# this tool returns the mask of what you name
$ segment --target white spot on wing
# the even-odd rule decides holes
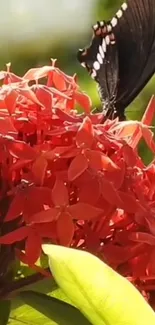
[[[118,21],[116,17],[113,17],[111,21],[112,28],[113,27],[115,27],[116,26]]]
[[[112,31],[112,27],[109,23],[107,26],[107,31],[110,32]]]
[[[102,48],[105,53],[106,51],[106,43],[104,38],[103,37],[102,44]]]
[[[104,21],[100,21],[100,27],[103,27],[104,25]]]
[[[83,61],[81,64],[82,67],[86,68],[86,65]]]
[[[104,59],[104,55],[105,57],[104,52],[101,45],[99,47],[99,52],[102,58],[103,59]]]
[[[127,3],[123,3],[121,7],[123,10],[124,12],[126,10],[128,6],[127,7]]]
[[[110,43],[110,39],[108,35],[105,37],[105,41],[108,46]]]
[[[121,9],[117,11],[116,15],[118,19],[122,17],[123,13],[123,11]]]
[[[99,52],[97,55],[97,59],[100,64],[103,64],[103,60]]]
[[[93,66],[96,71],[100,69],[100,65],[98,61],[95,61],[93,65]]]
[[[97,75],[96,71],[93,69],[91,75],[92,78],[94,79]]]
[[[96,25],[93,25],[93,29],[96,30],[98,29],[98,24],[94,24]]]

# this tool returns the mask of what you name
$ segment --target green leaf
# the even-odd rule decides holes
[[[0,325],[6,325],[8,322],[10,312],[11,306],[11,302],[8,300],[3,300],[1,301],[0,302]]]
[[[90,325],[90,322],[80,313],[78,309],[77,309],[73,306],[67,303],[52,297],[39,293],[31,291],[27,291],[20,293],[20,295],[24,302],[34,308],[59,325]]]
[[[56,281],[60,287],[68,297],[83,314],[95,325],[147,325],[145,324],[154,325],[155,323],[155,313],[135,287],[126,279],[117,273],[103,262],[101,260],[87,252],[55,245],[43,245],[43,250],[49,257],[49,266]]]
[[[12,299],[11,310],[11,312],[9,320],[9,325],[58,325],[53,321],[52,321],[47,317],[31,307],[25,304],[23,304],[23,300],[21,299],[19,295]],[[35,291],[40,292],[48,293],[48,295],[52,296],[59,299],[68,302],[66,303],[70,303],[70,301],[62,291],[63,290],[57,288],[57,284],[55,287],[55,281],[53,281],[52,277],[51,279],[47,278],[47,279],[42,280],[32,285],[26,286],[26,289]]]
[[[9,319],[9,325],[56,325],[55,322],[53,322],[48,318],[41,314],[37,311],[27,305],[23,304],[23,299],[22,301],[18,298],[16,298],[15,301],[16,305],[18,304],[19,306],[13,309],[11,312]]]
[[[52,278],[45,278],[32,284],[21,286],[20,292],[23,291],[27,290],[40,292],[46,294],[55,295],[55,291],[56,293],[56,297],[60,298],[59,295],[57,297],[58,287],[54,279]],[[23,301],[18,297],[16,300],[15,297],[12,301],[11,308],[11,310],[13,310],[20,307],[22,304],[23,306]],[[19,289],[18,290],[19,292]]]
[[[22,324],[29,325],[57,325],[53,322],[48,318],[42,314],[27,305],[23,304],[23,300],[18,296],[17,296],[12,299],[11,306],[11,311],[9,321],[9,325],[24,325]],[[24,289],[31,290],[35,290],[35,291],[47,293],[56,297],[59,299],[64,299],[68,300],[64,294],[62,296],[62,290],[60,293],[60,289],[56,289],[57,287],[54,280],[51,278],[52,279],[47,278],[37,282],[35,284],[26,286]]]

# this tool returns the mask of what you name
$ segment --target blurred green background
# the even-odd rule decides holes
[[[89,44],[92,34],[91,25],[98,20],[111,18],[119,7],[122,2],[121,0],[43,0],[6,0],[0,2],[0,11],[1,15],[0,24],[0,64],[1,70],[5,70],[5,64],[11,62],[13,71],[20,75],[24,74],[29,68],[50,64],[50,58],[57,58],[59,67],[65,72],[69,74],[77,73],[78,77],[78,81],[82,89],[89,94],[93,102],[94,107],[100,106],[99,96],[98,95],[95,82],[91,80],[84,68],[81,67],[77,61],[76,56],[77,50]],[[155,77],[153,77],[145,88],[132,104],[126,110],[128,118],[133,119],[140,119],[152,94],[155,93]],[[150,155],[142,144],[141,150],[147,162],[150,160]]]

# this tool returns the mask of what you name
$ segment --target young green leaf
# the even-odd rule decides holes
[[[73,306],[67,303],[53,297],[47,296],[47,295],[36,292],[30,291],[24,291],[26,292],[21,292],[20,295],[24,302],[32,307],[49,318],[54,322],[59,325],[91,325],[91,324],[83,315],[80,311]]]
[[[145,324],[154,325],[155,323],[155,313],[135,287],[126,279],[117,273],[103,262],[101,260],[87,252],[55,245],[43,245],[43,249],[49,258],[49,266],[56,281],[60,287],[68,297],[85,316],[95,325],[147,325]]]
[[[9,316],[10,314],[11,304],[10,300],[3,300],[1,301],[0,302],[0,325],[7,325],[8,323]]]

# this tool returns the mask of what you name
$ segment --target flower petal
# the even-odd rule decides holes
[[[12,201],[9,207],[9,209],[5,217],[5,220],[3,221],[7,222],[15,219],[18,218],[23,211],[24,209],[25,200],[25,196],[24,193],[19,191],[15,196]]]
[[[42,186],[43,185],[46,172],[47,167],[48,165],[47,161],[43,156],[39,156],[35,161],[33,164],[32,169],[32,171],[31,169],[34,178],[35,184]]]
[[[133,167],[136,165],[137,160],[137,156],[134,150],[127,144],[126,144],[122,147],[121,151],[122,149],[124,159],[126,164],[128,165],[126,166]]]
[[[121,199],[118,192],[115,188],[113,184],[106,179],[105,178],[104,176],[100,181],[102,191],[102,195],[105,200],[113,206],[119,207],[122,203]]]
[[[86,153],[86,157],[88,158],[89,166],[94,169],[97,170],[103,170],[103,169],[107,171],[113,171],[120,168],[110,159],[110,158],[101,152],[100,151],[92,150],[87,150]]]
[[[14,157],[19,158],[25,160],[32,160],[36,158],[37,156],[37,154],[35,150],[30,146],[27,143],[20,141],[13,142],[11,141],[8,146],[9,148],[10,154]]]
[[[142,118],[141,122],[146,125],[151,125],[152,122],[155,114],[155,96],[153,95],[150,100],[146,109]]]
[[[92,123],[90,119],[91,118],[85,117],[83,121],[83,123],[81,123],[81,125],[77,133],[76,138],[76,142],[78,147],[86,148],[90,148],[92,146],[94,139],[94,131]]]
[[[58,179],[56,179],[54,186],[52,190],[52,196],[53,202],[55,206],[64,206],[68,205],[69,201],[68,192],[67,187],[65,186],[63,181]]]
[[[31,216],[31,222],[36,223],[43,223],[50,222],[56,220],[60,212],[61,211],[57,208],[49,208],[51,209],[44,210]]]
[[[69,167],[68,172],[68,177],[69,181],[73,181],[74,180],[82,174],[83,174],[83,173],[88,167],[88,163],[86,157],[82,154],[80,154],[76,156],[72,161]]]
[[[51,92],[47,89],[44,87],[37,87],[36,92],[36,96],[41,104],[45,107],[43,108],[46,109],[46,112],[50,113],[52,112],[53,96],[52,92]]]
[[[130,240],[134,240],[133,241],[145,243],[149,245],[155,246],[155,236],[152,235],[148,233],[140,232],[133,232],[130,234],[129,235]]]
[[[41,246],[42,242],[41,235],[34,230],[36,229],[30,228],[29,234],[26,241],[25,250],[26,257],[29,265],[33,264],[37,261],[41,254]]]
[[[70,214],[65,213],[61,213],[57,221],[57,234],[60,246],[61,245],[68,246],[70,245],[73,238],[74,232],[74,226],[72,218]]]
[[[53,81],[54,85],[57,89],[61,91],[65,91],[67,87],[66,84],[65,80],[64,79],[62,74],[57,71],[54,71],[54,69],[52,74],[53,74],[52,78],[53,76]]]
[[[130,213],[134,213],[134,214],[139,211],[141,211],[141,206],[138,201],[134,195],[130,194],[120,191],[118,191],[118,193],[123,203],[122,205],[121,203],[119,207],[124,209],[126,213],[127,212]]]
[[[86,113],[90,113],[92,104],[90,97],[87,94],[76,91],[74,94],[74,97],[79,105],[84,108],[84,109]]]
[[[15,127],[11,118],[7,117],[3,118],[4,117],[0,117],[0,134],[7,135],[10,133],[17,134],[17,131]]]
[[[108,181],[112,182],[115,188],[116,189],[120,189],[123,184],[124,179],[126,170],[126,165],[123,159],[122,159],[117,162],[119,169],[115,169],[112,171],[105,171],[105,177]]]
[[[51,70],[52,72],[54,68],[51,66],[42,66],[44,67],[37,68],[33,68],[27,71],[23,77],[23,79],[32,80],[38,80],[40,78],[46,77]]]
[[[152,151],[154,154],[155,150],[155,142],[153,138],[154,138],[154,135],[152,131],[146,127],[142,127],[142,134],[148,146]]]
[[[6,94],[5,99],[5,103],[9,113],[12,114],[15,110],[16,105],[16,101],[18,97],[18,95],[16,91],[12,89],[10,89],[10,91]]]
[[[73,219],[80,220],[90,220],[97,217],[103,213],[103,210],[95,207],[91,205],[85,203],[79,202],[79,203],[72,205],[67,208],[67,211],[71,214]]]
[[[3,244],[9,244],[9,245],[19,241],[21,241],[27,237],[29,233],[29,227],[25,226],[22,227],[11,232],[5,235],[0,237],[0,243]]]
[[[79,201],[82,202],[87,203],[93,205],[95,205],[98,199],[99,199],[100,193],[100,187],[98,179],[91,177],[93,178],[88,181],[84,182],[81,182],[81,184],[79,184],[79,193],[78,191]]]

